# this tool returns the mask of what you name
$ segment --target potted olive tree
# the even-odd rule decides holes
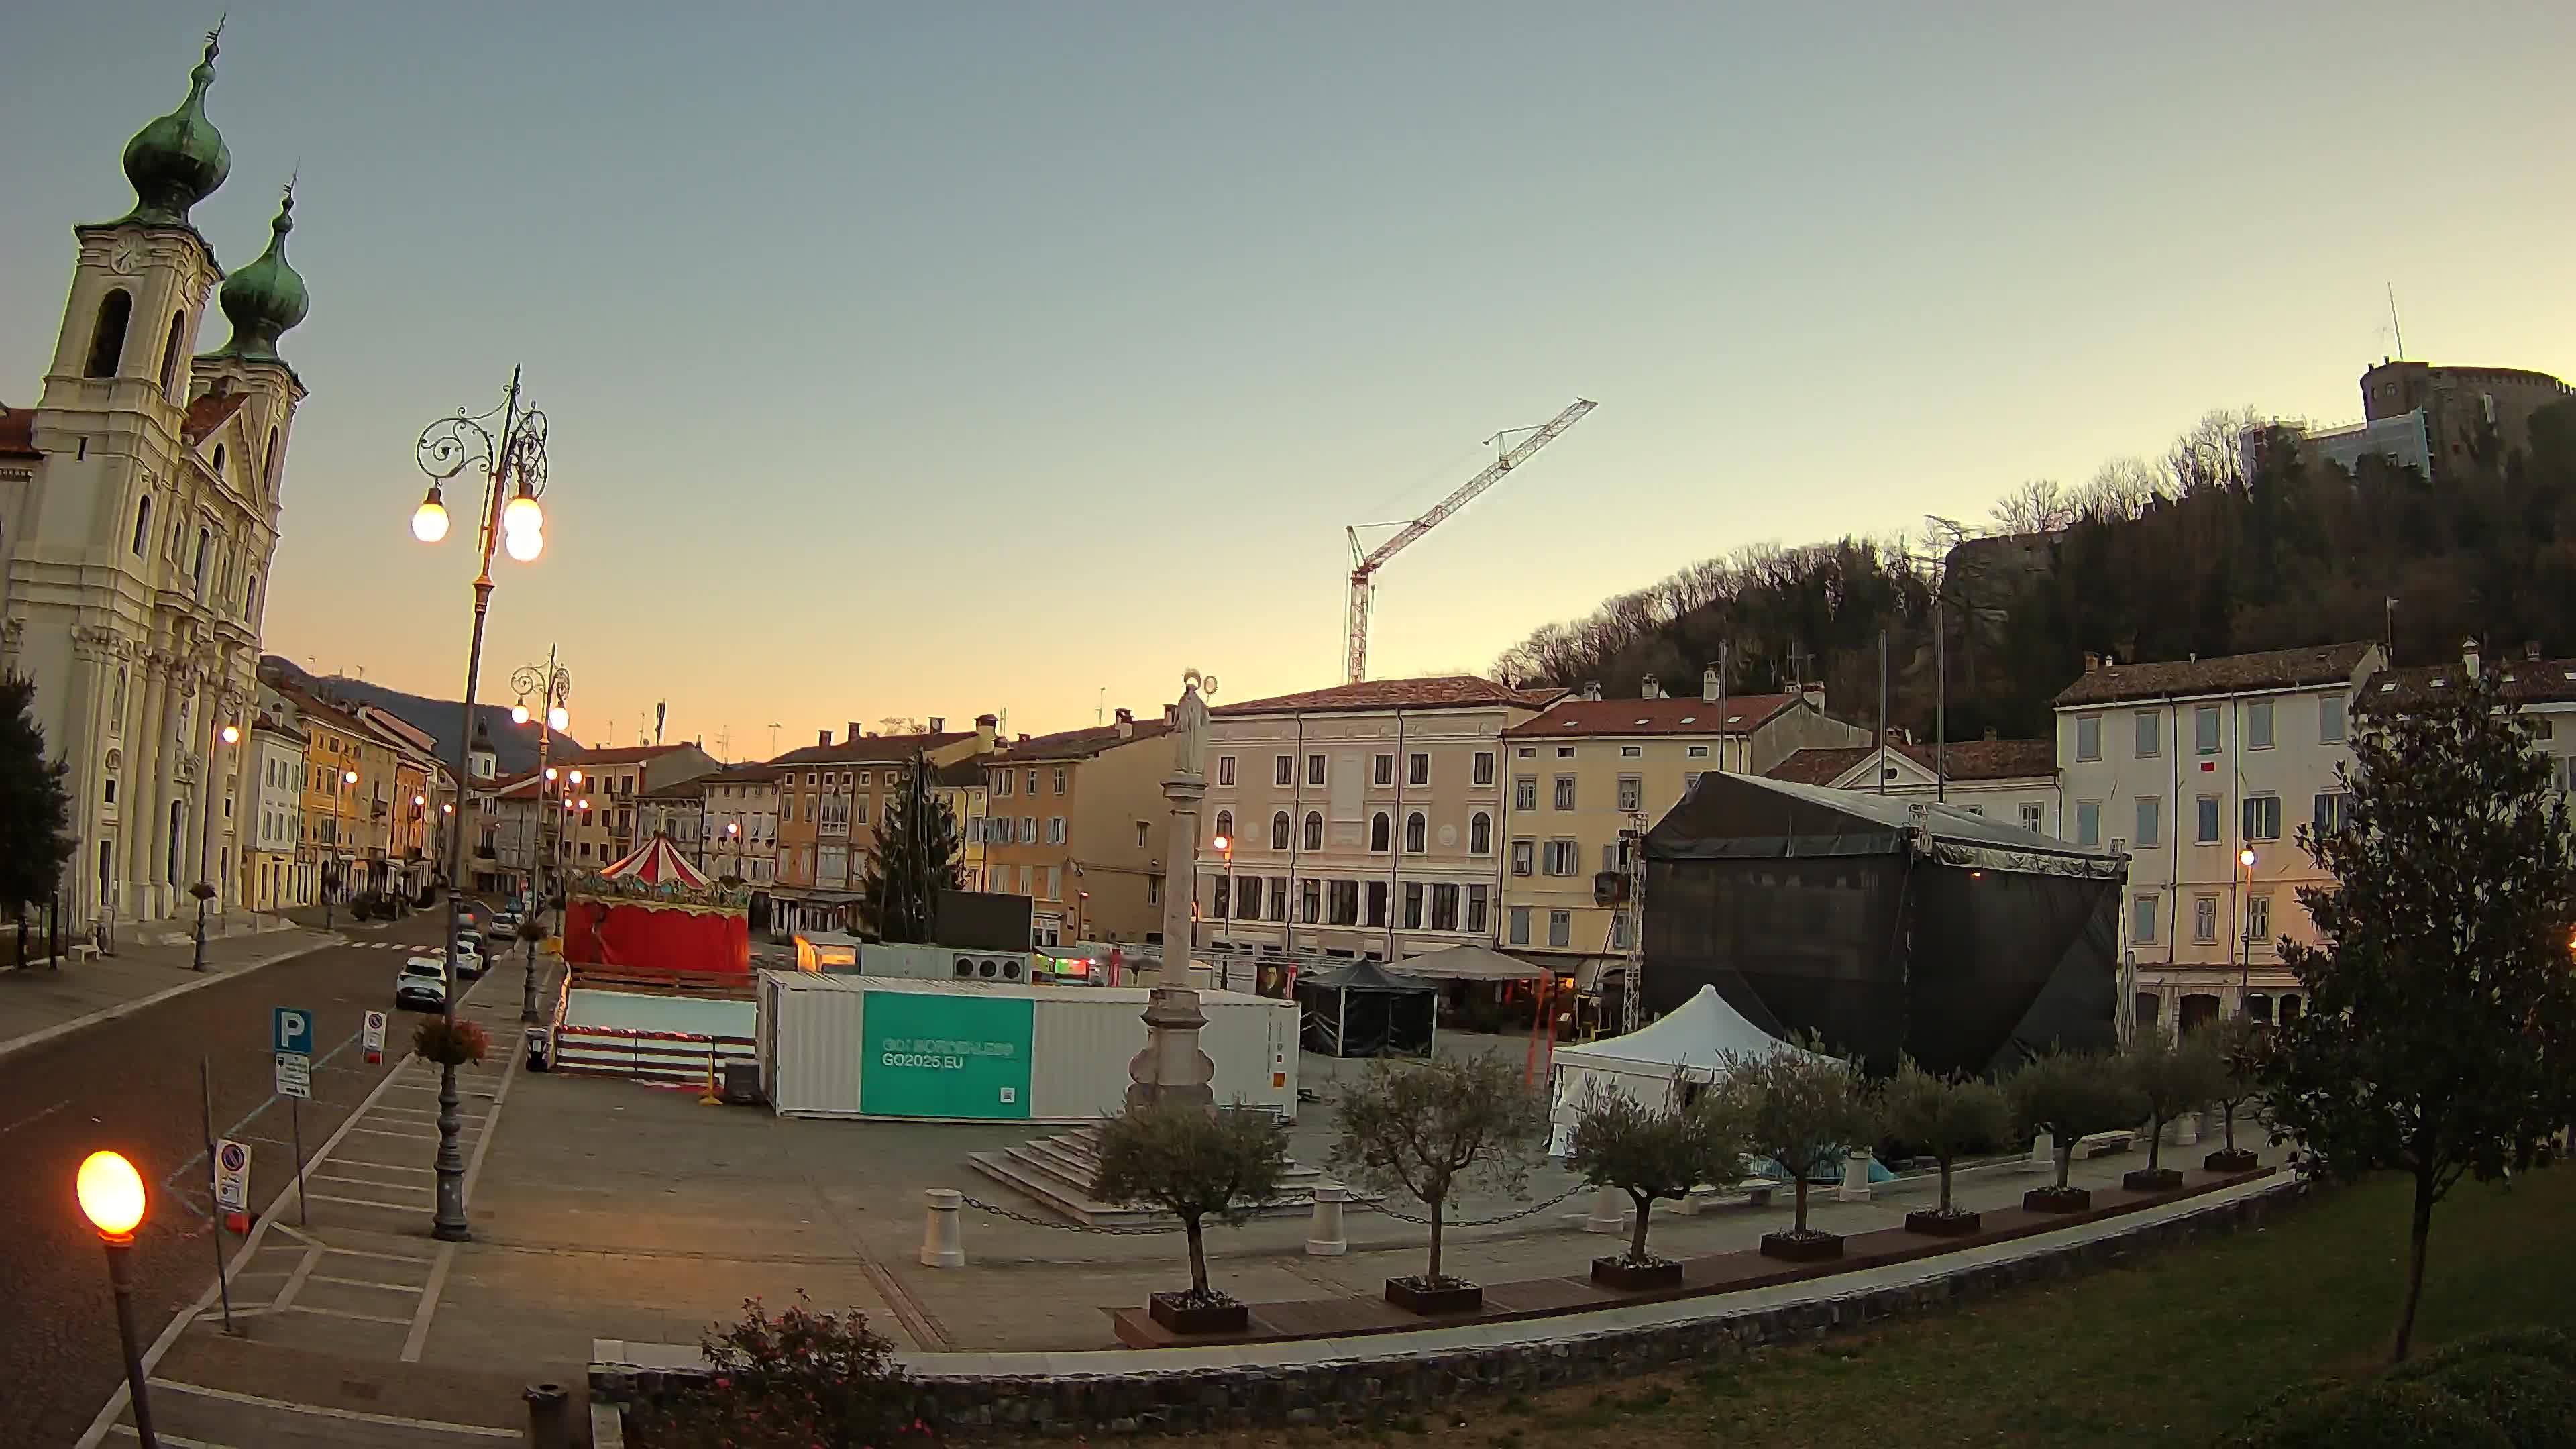
[[[2210,1032],[2196,1032],[2179,1038],[2158,1029],[2144,1027],[2135,1034],[2120,1061],[2148,1121],[2149,1162],[2146,1168],[2129,1171],[2122,1178],[2122,1188],[2135,1192],[2166,1192],[2181,1187],[2182,1172],[2161,1166],[2162,1132],[2167,1123],[2215,1096],[2220,1089],[2221,1069]]]
[[[1442,1272],[1443,1218],[1446,1202],[1461,1185],[1513,1192],[1525,1181],[1533,1142],[1543,1126],[1543,1111],[1512,1064],[1499,1056],[1398,1067],[1378,1058],[1336,1096],[1335,1108],[1338,1137],[1330,1161],[1345,1179],[1382,1192],[1409,1194],[1429,1210],[1429,1256],[1423,1274],[1385,1280],[1385,1301],[1419,1314],[1472,1312],[1482,1307],[1481,1287]]]
[[[1683,1199],[1698,1183],[1723,1181],[1739,1173],[1747,1149],[1748,1123],[1741,1093],[1727,1087],[1689,1084],[1676,1075],[1660,1102],[1646,1102],[1621,1091],[1597,1089],[1583,1104],[1571,1133],[1568,1166],[1592,1187],[1625,1191],[1636,1207],[1629,1251],[1623,1256],[1596,1256],[1591,1265],[1591,1281],[1624,1292],[1680,1286],[1682,1263],[1649,1255],[1646,1245],[1653,1202]]]
[[[2233,1130],[2237,1108],[2262,1096],[2272,1035],[2267,1025],[2241,1014],[2215,1026],[2213,1047],[2218,1063],[2211,1098],[2219,1108],[2224,1144],[2221,1150],[2204,1156],[2203,1170],[2224,1173],[2248,1172],[2260,1164],[2255,1152],[2238,1148]]]
[[[1958,1156],[1999,1144],[2011,1129],[2011,1107],[2002,1090],[1990,1082],[1964,1075],[1945,1076],[1926,1071],[1909,1058],[1901,1061],[1896,1077],[1886,1086],[1886,1130],[1905,1144],[1937,1161],[1940,1199],[1935,1209],[1909,1211],[1904,1221],[1907,1231],[1936,1236],[1968,1236],[1980,1230],[1981,1214],[1953,1206],[1953,1169]]]
[[[1760,1253],[1793,1262],[1825,1261],[1842,1256],[1842,1236],[1808,1227],[1809,1176],[1876,1137],[1878,1101],[1856,1064],[1827,1054],[1811,1043],[1801,1047],[1783,1046],[1761,1056],[1728,1055],[1724,1069],[1731,1088],[1744,1094],[1751,1153],[1774,1161],[1789,1174],[1794,1192],[1793,1229],[1762,1235]]]
[[[2073,1149],[2086,1135],[2134,1126],[2144,1113],[2125,1069],[2113,1058],[2056,1051],[2029,1062],[2007,1082],[2007,1091],[2022,1129],[2034,1135],[2047,1134],[2053,1147],[2054,1183],[2024,1194],[2023,1207],[2036,1212],[2081,1212],[2091,1207],[2090,1191],[2069,1185]]]
[[[1174,1333],[1240,1332],[1249,1327],[1248,1310],[1241,1302],[1210,1287],[1202,1227],[1208,1218],[1239,1227],[1252,1212],[1275,1198],[1287,1164],[1286,1129],[1267,1113],[1160,1104],[1133,1108],[1104,1123],[1100,1131],[1093,1194],[1102,1201],[1145,1204],[1170,1213],[1180,1220],[1186,1237],[1192,1286],[1187,1292],[1159,1292],[1149,1295],[1149,1315]]]

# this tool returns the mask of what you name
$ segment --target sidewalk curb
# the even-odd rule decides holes
[[[331,932],[318,940],[228,969],[191,975],[190,979],[145,996],[47,1027],[0,1043],[0,1060],[87,1028],[126,1017],[161,1002],[301,955],[347,943],[348,937]]]
[[[222,1283],[209,1285],[192,1305],[177,1313],[141,1355],[141,1365],[147,1381],[161,1360],[184,1333],[187,1326],[219,1301],[223,1285],[238,1275],[263,1244],[265,1236],[299,1186],[300,1176],[279,1189],[224,1267]],[[419,1060],[417,1052],[407,1053],[349,1113],[338,1128],[307,1156],[316,1162],[329,1155],[415,1060]],[[75,1443],[72,1449],[94,1449],[105,1439],[129,1405],[131,1390],[127,1383],[117,1384],[89,1427]]]

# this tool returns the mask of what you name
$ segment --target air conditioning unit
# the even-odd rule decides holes
[[[963,949],[939,946],[871,943],[860,948],[859,967],[861,974],[893,978],[962,982],[1026,983],[1031,975],[1030,958],[1024,953]]]

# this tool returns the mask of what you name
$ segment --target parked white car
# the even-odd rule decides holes
[[[399,1009],[441,1010],[445,1006],[447,995],[445,963],[437,956],[415,955],[406,959],[399,968],[395,989],[395,1006]]]
[[[456,952],[457,975],[462,979],[477,979],[485,972],[487,962],[481,952],[480,937],[460,936]]]

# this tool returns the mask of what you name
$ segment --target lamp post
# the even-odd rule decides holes
[[[106,1253],[133,1412],[135,1433],[144,1449],[159,1449],[151,1419],[145,1375],[134,1320],[129,1259],[134,1239],[133,1233],[145,1214],[145,1191],[138,1172],[126,1158],[110,1150],[91,1153],[78,1167],[75,1191],[82,1211],[100,1237]]]
[[[571,680],[569,672],[558,664],[556,651],[550,647],[548,659],[542,667],[530,664],[513,671],[512,686],[519,699],[511,714],[515,724],[537,723],[540,731],[539,765],[544,780],[551,782],[555,777],[550,758],[552,735],[569,727],[568,703]],[[541,921],[550,896],[542,867],[536,872],[534,884],[537,897],[532,911]],[[525,701],[533,693],[540,701],[536,710],[530,712]],[[539,800],[542,806],[544,792],[541,787]]]
[[[459,729],[454,744],[454,770],[459,781],[470,778],[470,736],[493,578],[492,563],[496,545],[520,562],[533,562],[543,549],[543,510],[539,500],[546,483],[546,418],[542,411],[520,405],[520,372],[515,367],[502,405],[480,416],[460,412],[427,426],[416,443],[416,463],[431,482],[412,519],[412,534],[424,543],[437,543],[449,531],[442,484],[471,468],[480,468],[486,480],[486,495],[478,519],[479,568],[473,583],[473,617]],[[444,1242],[471,1238],[464,1197],[465,1164],[459,1137],[461,1126],[456,1064],[442,1064],[435,1166],[436,1192],[432,1236]],[[462,820],[457,816],[448,828],[446,989],[441,1013],[452,1032],[456,1007],[456,963],[461,923],[455,883],[463,879]],[[485,424],[498,415],[499,437]]]
[[[2239,851],[2238,862],[2244,872],[2237,889],[2237,934],[2240,940],[2240,981],[2239,1014],[2247,1012],[2247,997],[2250,990],[2250,970],[2251,936],[2247,928],[2245,896],[2250,892],[2250,878],[2257,861],[2257,853],[2249,846]]]
[[[200,854],[198,878],[190,890],[197,900],[191,971],[201,973],[209,969],[205,960],[206,918],[209,903],[216,892],[208,880],[206,864],[212,827],[213,810],[205,810],[200,823]],[[237,744],[240,738],[240,729],[228,722],[217,733],[218,743],[228,746]],[[216,764],[210,752],[206,775],[206,797],[210,802],[217,783]]]
[[[342,823],[341,799],[354,789],[359,777],[354,770],[344,770],[334,782],[334,836],[331,843],[335,856],[346,846],[346,835]],[[346,869],[336,872],[331,869],[331,862],[326,861],[321,882],[325,912],[323,925],[326,931],[331,928],[332,894],[335,873],[344,886],[346,879]]]

